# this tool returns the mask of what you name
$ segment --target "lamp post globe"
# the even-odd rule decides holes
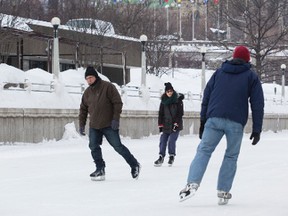
[[[142,50],[145,49],[145,43],[146,43],[148,39],[146,35],[142,34],[140,37],[140,40],[142,44]]]
[[[57,37],[57,31],[59,26],[61,22],[61,20],[57,17],[53,17],[51,20],[51,24],[53,25],[54,31],[54,37]]]
[[[51,20],[52,25],[54,26],[55,25],[59,26],[61,22],[60,20],[61,19],[57,17],[53,17]]]

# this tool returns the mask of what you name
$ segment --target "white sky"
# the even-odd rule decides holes
[[[122,142],[129,148],[142,165],[140,177],[137,181],[133,180],[130,174],[130,168],[105,140],[102,146],[104,158],[106,162],[106,182],[96,182],[90,181],[89,174],[95,169],[88,146],[88,138],[79,136],[75,129],[75,124],[66,124],[64,136],[60,141],[44,141],[38,144],[26,143],[17,143],[9,145],[0,145],[0,161],[1,167],[0,190],[0,215],[7,216],[77,216],[81,215],[124,216],[157,216],[161,215],[172,216],[178,215],[217,216],[269,216],[273,215],[282,216],[288,216],[287,200],[286,195],[288,191],[287,183],[288,173],[287,147],[288,139],[288,130],[277,133],[265,132],[261,135],[261,140],[256,146],[252,146],[249,134],[245,134],[239,159],[237,175],[232,190],[233,197],[228,206],[218,206],[216,194],[217,175],[225,148],[225,139],[222,140],[212,157],[200,188],[194,197],[182,203],[178,203],[178,193],[185,186],[189,166],[199,142],[197,135],[180,136],[177,143],[177,153],[175,163],[172,167],[167,167],[167,159],[162,167],[154,167],[153,163],[158,157],[159,135],[138,139],[123,138]],[[53,80],[53,76],[39,69],[35,69],[25,72],[4,64],[0,64],[0,107],[29,108],[79,108],[80,95],[68,94],[63,86],[53,93],[46,93],[27,91],[3,90],[4,82],[23,82],[27,78],[29,83],[41,83],[48,84]],[[164,76],[160,79],[151,75],[147,75],[147,85],[153,90],[158,90],[164,88],[164,82],[170,81],[177,92],[199,94],[201,79],[201,70],[178,70],[174,72],[174,78],[170,75]],[[123,94],[124,109],[143,109],[158,110],[160,99],[151,99],[146,93],[144,98],[129,97]],[[287,113],[287,106],[274,103],[271,99],[280,99],[281,86],[276,86],[278,95],[274,96],[274,86],[264,84],[266,103],[265,112]],[[84,82],[84,69],[79,71],[71,70],[61,73],[61,82],[67,85],[79,85]],[[195,100],[184,100],[185,110],[190,111],[196,111],[200,109],[200,102]],[[140,86],[140,69],[132,71],[132,79],[131,86]],[[207,74],[207,79],[212,74],[210,70]],[[37,88],[29,86],[30,90]],[[47,88],[42,86],[36,89]]]

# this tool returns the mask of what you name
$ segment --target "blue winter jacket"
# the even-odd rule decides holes
[[[249,109],[248,102],[250,103],[252,114],[253,128],[253,132],[261,132],[264,112],[264,97],[261,83],[256,73],[252,71],[250,63],[246,63],[239,59],[233,59],[233,60],[224,62],[219,70],[218,68],[208,82],[205,88],[201,109],[201,120],[206,121],[208,118],[213,117],[226,118],[239,123],[245,126],[247,122]]]

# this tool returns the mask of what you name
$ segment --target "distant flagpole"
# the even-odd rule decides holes
[[[229,19],[228,14],[229,4],[229,0],[225,0],[227,1],[226,4],[226,12],[227,10],[226,14],[227,12],[226,20],[227,18],[226,25],[227,30],[226,28],[227,34],[226,32],[227,37],[226,35],[227,39],[227,41],[230,41],[231,37],[230,28],[228,20]]]
[[[205,11],[205,40],[208,40],[208,0],[204,0],[205,8],[206,6]]]
[[[166,32],[167,30],[166,34],[169,35],[169,6],[166,6]]]
[[[195,21],[194,6],[194,2],[195,4],[194,0],[191,1],[192,7],[192,42],[195,38]]]
[[[220,40],[220,5],[218,0],[214,0],[214,3],[219,5],[216,6],[218,6],[217,9],[217,28],[218,30],[217,35],[217,39]]]
[[[157,1],[159,0],[154,0],[153,5],[153,29],[154,37],[156,37],[156,1]]]
[[[181,41],[182,39],[182,12],[181,7],[182,9],[181,5],[182,7],[181,2],[182,4],[181,0],[177,0],[177,6],[179,10],[179,36]]]

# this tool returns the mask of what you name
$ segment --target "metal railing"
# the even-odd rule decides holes
[[[3,90],[10,91],[23,91],[34,92],[51,93],[56,91],[57,87],[58,84],[53,81],[52,80],[49,84],[47,83],[28,83],[30,82],[19,83],[3,82]],[[125,95],[129,97],[147,97],[156,99],[160,99],[161,95],[163,94],[163,90],[161,89],[157,90],[148,88],[143,88],[136,86],[123,86],[117,88],[121,96]],[[84,91],[86,87],[83,83],[79,85],[64,85],[62,86],[67,93],[72,94],[83,94]],[[184,100],[201,100],[202,97],[201,94],[196,94],[189,91],[190,92],[182,93],[184,96]]]
[[[23,91],[36,92],[51,93],[56,91],[57,87],[58,84],[53,81],[49,82],[51,83],[33,83],[27,82],[19,83],[3,82],[3,90],[16,91]],[[64,89],[70,94],[83,94],[83,93],[85,89],[85,85],[83,84],[79,84],[81,85],[63,85]]]
[[[122,86],[122,87],[118,89],[118,90],[121,95],[122,96],[126,94],[129,97],[143,97],[147,96],[151,98],[160,99],[163,93],[164,93],[163,89],[155,90],[148,88],[143,88],[136,86]],[[184,95],[184,100],[201,100],[202,96],[201,94],[196,94],[189,91],[185,93],[180,93]]]
[[[57,86],[58,84],[53,81],[49,83],[31,83],[27,82],[19,83],[3,82],[2,86],[0,85],[3,90],[8,91],[23,91],[34,92],[51,93],[57,91]],[[155,99],[160,99],[162,94],[164,93],[162,89],[157,90],[148,88],[144,88],[136,86],[122,86],[117,88],[121,96],[134,97],[145,97]],[[61,86],[67,93],[72,94],[83,94],[86,87],[83,83],[78,85],[63,85]],[[279,105],[288,104],[288,100],[280,95],[273,94],[275,95],[265,95],[265,102],[270,102],[275,105]],[[184,100],[190,101],[192,100],[201,101],[203,96],[199,93],[193,93],[189,91],[185,93],[181,92],[184,96]]]

